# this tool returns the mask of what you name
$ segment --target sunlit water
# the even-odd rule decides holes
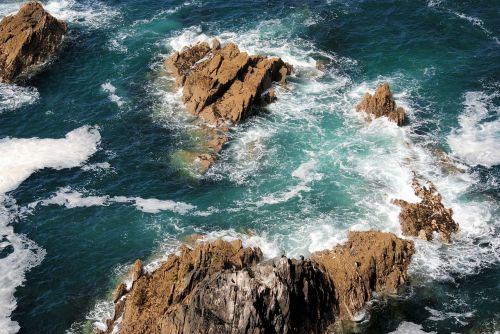
[[[412,283],[400,296],[376,301],[358,327],[361,332],[383,333],[448,332],[493,332],[500,330],[500,227],[499,223],[500,129],[500,5],[494,1],[268,1],[157,1],[52,0],[42,2],[52,14],[67,21],[71,29],[62,53],[45,71],[23,86],[0,85],[0,333],[82,333],[99,324],[111,311],[109,293],[138,257],[154,267],[167,253],[174,252],[184,237],[195,232],[215,237],[242,238],[247,245],[259,245],[268,257],[285,253],[291,256],[305,255],[344,241],[348,230],[378,229],[399,234],[398,209],[389,202],[394,198],[416,200],[410,185],[413,171],[435,182],[446,205],[452,207],[461,230],[452,246],[416,240],[417,252],[410,268]],[[187,44],[215,37],[237,43],[243,51],[281,57],[297,69],[286,88],[278,88],[278,101],[234,129],[230,143],[211,170],[202,177],[179,167],[174,153],[191,148],[193,128],[170,79],[161,68],[164,58]],[[373,91],[380,82],[389,81],[397,101],[409,111],[409,125],[400,128],[382,118],[370,123],[354,109],[366,91]],[[6,0],[0,4],[0,16],[15,12],[20,2]],[[442,149],[450,155],[452,162],[442,162]]]

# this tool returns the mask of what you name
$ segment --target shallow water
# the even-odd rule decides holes
[[[309,1],[253,1],[228,3],[224,1],[157,1],[52,0],[43,2],[48,10],[69,23],[71,30],[62,54],[42,73],[22,86],[0,85],[0,192],[0,272],[8,273],[0,283],[0,333],[82,333],[101,321],[110,312],[109,293],[137,257],[154,265],[169,252],[173,252],[185,236],[197,231],[210,237],[243,238],[246,244],[260,245],[268,257],[284,253],[294,257],[341,243],[349,230],[379,229],[400,234],[397,208],[389,203],[392,198],[416,199],[410,186],[413,170],[434,182],[462,228],[453,245],[418,241],[411,269],[412,284],[398,297],[382,298],[371,305],[365,319],[349,331],[373,333],[458,332],[482,333],[500,331],[500,226],[499,222],[500,130],[500,33],[499,4],[494,1]],[[174,153],[191,148],[193,129],[171,81],[162,70],[162,59],[186,44],[213,37],[235,42],[247,52],[279,56],[294,65],[296,71],[287,88],[278,89],[279,100],[233,130],[230,145],[207,175],[200,176],[180,168]],[[373,91],[379,82],[389,81],[399,103],[409,111],[409,124],[401,129],[383,119],[369,123],[353,109],[366,90]],[[21,2],[6,1],[0,5],[0,16],[15,12]],[[441,149],[451,155],[451,165],[440,160]],[[317,59],[326,65],[316,70]]]

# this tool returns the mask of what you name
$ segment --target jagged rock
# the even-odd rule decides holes
[[[234,43],[228,43],[223,48],[218,40],[214,39],[211,46],[205,41],[182,49],[181,52],[176,52],[165,61],[165,65],[175,77],[177,85],[183,87],[183,93],[182,98],[189,112],[216,129],[215,141],[209,141],[207,154],[211,157],[197,155],[200,165],[208,168],[215,160],[216,156],[228,139],[228,129],[226,124],[237,124],[250,114],[252,106],[265,104],[274,101],[276,97],[272,86],[272,82],[286,83],[286,76],[291,73],[292,67],[284,62],[279,58],[268,58],[256,55],[252,56],[240,51]]]
[[[0,24],[0,81],[5,82],[13,82],[32,67],[46,62],[60,47],[67,29],[67,25],[62,21],[55,18],[44,10],[41,4],[37,2],[29,2],[20,8],[17,14],[3,18]]]
[[[432,182],[428,181],[426,186],[422,186],[415,176],[412,185],[415,193],[422,201],[418,203],[410,203],[404,200],[399,199],[392,202],[401,207],[401,211],[399,217],[403,234],[410,236],[417,236],[422,239],[427,240],[431,240],[433,236],[433,232],[438,232],[441,238],[444,242],[449,243],[451,238],[452,233],[458,232],[458,225],[452,218],[453,212],[451,208],[445,208],[442,202],[442,198],[435,187]]]
[[[114,303],[117,303],[119,299],[125,295],[127,291],[127,288],[125,283],[120,283],[113,293],[112,297]]]
[[[372,298],[373,292],[382,291],[394,293],[400,285],[407,281],[408,277],[406,272],[410,259],[414,252],[413,243],[403,239],[397,238],[394,234],[372,231],[366,232],[350,232],[348,240],[345,244],[337,246],[334,250],[329,250],[313,253],[311,259],[320,265],[329,276],[335,288],[335,296],[341,318],[352,318],[358,311],[362,309],[366,302]]]
[[[403,126],[405,119],[405,110],[401,107],[397,107],[391,93],[390,88],[388,83],[384,83],[378,87],[374,95],[367,93],[365,94],[361,103],[356,106],[356,111],[364,111],[372,115],[376,118],[380,117],[385,116],[390,120],[398,124],[398,126]]]
[[[118,329],[120,334],[145,333],[222,333],[241,334],[248,333],[323,333],[339,317],[350,317],[362,307],[375,291],[393,291],[407,279],[406,272],[413,250],[413,242],[400,239],[389,233],[373,232],[350,232],[347,243],[332,250],[313,254],[309,260],[298,260],[281,257],[262,262],[262,252],[257,248],[243,248],[240,240],[229,242],[219,240],[209,243],[200,243],[193,250],[183,246],[179,255],[172,255],[154,272],[145,274],[136,281],[125,298],[116,303],[114,316],[109,322],[106,334]],[[115,328],[115,321],[121,317],[119,328]]]
[[[139,278],[140,278],[143,273],[143,268],[142,263],[140,260],[136,260],[131,270],[130,276],[131,276],[133,282],[134,282]]]

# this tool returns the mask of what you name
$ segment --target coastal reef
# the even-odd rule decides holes
[[[134,264],[134,280],[129,290],[122,283],[114,294],[115,316],[107,321],[107,329],[98,333],[166,333],[323,333],[339,319],[351,319],[373,297],[373,293],[393,293],[407,281],[407,269],[414,251],[413,241],[401,239],[390,233],[369,231],[365,232],[350,232],[346,243],[329,250],[313,253],[309,259],[291,259],[284,256],[264,261],[262,251],[256,247],[244,247],[239,239],[231,242],[220,240],[209,242],[200,242],[192,249],[182,245],[179,255],[172,254],[156,271],[145,273]]]
[[[397,107],[392,95],[389,84],[384,82],[382,85],[378,86],[374,94],[365,93],[362,102],[355,107],[358,112],[363,111],[376,118],[383,117],[387,117],[391,121],[397,123],[398,126],[402,126],[405,122],[406,112],[402,107]]]
[[[180,52],[176,52],[165,61],[165,65],[175,78],[177,86],[182,88],[182,99],[188,112],[200,119],[203,123],[208,138],[204,144],[206,152],[195,153],[193,157],[203,171],[207,169],[215,162],[217,154],[221,151],[229,136],[229,126],[239,123],[251,114],[254,107],[262,106],[275,100],[276,94],[273,88],[273,83],[285,84],[287,75],[291,74],[293,67],[279,58],[248,54],[240,51],[237,45],[231,43],[221,46],[220,40],[214,39],[211,43],[203,42],[184,47]]]

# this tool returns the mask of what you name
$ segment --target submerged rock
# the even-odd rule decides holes
[[[397,107],[391,93],[390,88],[388,83],[384,83],[378,87],[374,95],[367,93],[365,94],[361,103],[356,106],[356,111],[364,111],[372,115],[376,118],[380,117],[385,116],[390,120],[398,124],[398,126],[403,126],[405,119],[405,110],[401,107]]]
[[[39,65],[47,61],[60,47],[67,29],[67,25],[62,21],[55,18],[44,10],[41,4],[37,2],[27,2],[15,15],[4,17],[0,23],[0,81],[5,82],[13,82],[33,66]]]
[[[428,181],[426,186],[422,186],[418,180],[414,178],[412,185],[416,195],[421,198],[421,202],[417,203],[410,203],[404,200],[399,199],[392,202],[401,207],[401,211],[399,217],[403,234],[410,236],[417,236],[425,240],[431,240],[433,236],[433,232],[438,232],[441,238],[444,242],[449,243],[452,234],[457,232],[459,225],[452,219],[453,212],[451,208],[446,208],[442,203],[442,198],[435,187],[432,182]]]
[[[250,114],[253,106],[266,104],[275,100],[275,93],[272,88],[273,81],[284,84],[287,76],[291,73],[292,67],[284,62],[279,58],[269,58],[257,55],[249,55],[245,52],[241,52],[235,44],[229,43],[222,47],[219,41],[214,39],[211,46],[206,42],[201,42],[197,44],[183,48],[180,52],[176,52],[165,61],[165,65],[175,77],[177,85],[183,87],[182,99],[188,111],[213,128],[211,136],[215,139],[207,141],[207,153],[196,155],[203,169],[208,168],[215,160],[216,154],[221,151],[223,146],[228,140],[228,125],[239,123]]]
[[[108,327],[105,333],[110,333],[114,330],[121,334],[136,333],[309,333],[323,333],[339,318],[351,318],[370,299],[375,291],[394,292],[407,278],[406,271],[414,250],[412,242],[400,239],[390,233],[376,232],[351,232],[346,243],[332,250],[315,253],[308,260],[299,260],[282,257],[262,262],[262,253],[259,248],[243,248],[240,240],[229,242],[219,240],[209,243],[200,243],[193,250],[183,246],[179,255],[171,255],[155,272],[143,274],[133,285],[129,293],[115,303],[115,316],[107,322]]]

